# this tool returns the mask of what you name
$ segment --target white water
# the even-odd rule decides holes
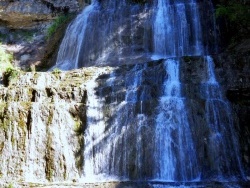
[[[190,128],[188,123],[186,111],[184,101],[186,100],[181,95],[181,86],[179,78],[179,61],[172,59],[168,59],[165,63],[165,69],[167,73],[167,77],[164,83],[163,87],[163,95],[160,99],[158,110],[159,112],[156,118],[155,153],[155,179],[161,181],[188,181],[196,179],[199,175],[199,170],[197,163],[196,156],[196,152],[194,148]]]
[[[85,8],[69,26],[66,31],[65,36],[60,46],[57,58],[56,65],[50,69],[58,68],[62,70],[68,70],[78,68],[79,55],[81,51],[82,43],[84,42],[85,38],[85,31],[87,26],[89,15],[93,12],[96,5],[95,1],[93,1],[90,5]]]
[[[164,182],[183,181],[199,181],[202,165],[197,162],[197,156],[187,115],[187,109],[185,105],[185,99],[182,95],[181,90],[179,63],[178,58],[182,56],[205,55],[202,36],[199,7],[195,0],[179,1],[173,2],[169,0],[157,0],[151,10],[153,12],[152,39],[143,32],[144,39],[152,42],[152,59],[165,58],[164,69],[167,75],[164,79],[163,87],[149,79],[148,82],[153,82],[155,88],[162,87],[161,95],[156,109],[145,109],[143,98],[148,95],[147,90],[143,87],[148,67],[140,64],[136,65],[125,73],[121,73],[118,81],[114,72],[108,70],[109,77],[105,82],[97,76],[87,84],[88,95],[87,110],[87,125],[84,135],[84,167],[82,181],[91,182],[134,179],[139,180],[146,180],[150,179]],[[136,50],[146,51],[144,44],[137,47],[135,34],[137,25],[141,22],[142,15],[148,16],[146,12],[138,17],[129,15],[134,11],[126,11],[130,6],[124,1],[111,1],[94,2],[83,11],[69,27],[59,52],[56,66],[62,69],[72,69],[80,66],[103,65],[107,62],[118,64],[130,59],[129,54],[137,55]],[[230,171],[224,178],[231,177],[230,162],[226,156],[231,155],[231,159],[235,158],[240,171],[243,172],[237,154],[237,144],[233,145],[234,151],[232,155],[228,153],[230,150],[228,137],[223,136],[223,131],[231,120],[227,119],[230,115],[229,110],[222,110],[221,106],[227,109],[229,108],[222,99],[213,69],[212,59],[207,56],[208,67],[206,97],[207,124],[211,133],[208,139],[208,149],[210,154],[211,172],[215,170],[217,176],[223,176],[224,170]],[[157,113],[153,122],[144,112],[150,110]],[[233,142],[237,143],[231,126],[229,135],[233,135]],[[131,46],[124,44],[131,39]],[[215,105],[214,101],[219,101],[219,107]],[[225,123],[219,120],[227,118]],[[127,28],[127,21],[131,29]],[[92,13],[97,13],[92,17]],[[118,82],[123,82],[119,86]],[[104,91],[109,89],[109,93]]]
[[[193,1],[189,0],[184,2],[172,3],[168,0],[158,0],[156,8],[156,13],[154,23],[154,54],[152,58],[155,59],[158,57],[178,57],[186,55],[201,55],[203,52],[201,30],[200,22],[199,18],[198,5]]]
[[[214,64],[213,60],[211,56],[205,56],[205,62],[207,66],[207,80],[204,86],[206,101],[206,119],[210,130],[210,134],[208,140],[208,147],[209,159],[212,165],[211,167],[214,172],[214,178],[217,180],[235,180],[239,177],[245,177],[239,154],[239,149],[237,137],[235,128],[233,124],[232,116],[229,105],[226,100],[222,98],[221,88],[216,79],[214,69]]]

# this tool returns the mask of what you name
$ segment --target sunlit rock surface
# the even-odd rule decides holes
[[[162,94],[160,87],[164,82],[163,78],[170,74],[164,70],[164,60],[159,60],[143,64],[131,65],[124,65],[119,67],[85,68],[68,72],[53,71],[45,73],[33,72],[22,74],[17,79],[13,79],[8,87],[1,87],[0,94],[1,105],[0,110],[0,170],[2,186],[13,182],[21,186],[29,186],[28,182],[39,182],[46,187],[61,187],[65,186],[76,187],[158,187],[171,186],[176,187],[185,186],[181,184],[165,184],[131,183],[122,183],[120,178],[116,179],[116,183],[110,183],[85,184],[81,183],[84,170],[84,149],[86,142],[83,137],[86,127],[86,123],[90,122],[92,117],[96,116],[95,112],[100,112],[101,122],[114,122],[118,117],[121,124],[131,122],[125,132],[117,123],[117,130],[128,138],[124,146],[132,149],[127,151],[117,147],[113,150],[117,157],[115,162],[116,168],[112,168],[114,172],[122,173],[123,164],[128,164],[127,171],[132,180],[139,178],[141,171],[150,177],[152,156],[143,158],[144,153],[151,153],[152,144],[151,140],[154,128],[153,126],[155,110],[159,103],[158,99]],[[204,57],[182,57],[180,61],[180,80],[182,84],[181,94],[186,97],[184,102],[187,106],[188,120],[191,125],[191,131],[193,136],[201,171],[204,179],[212,178],[217,168],[213,160],[218,154],[208,152],[208,143],[203,139],[208,137],[210,133],[206,123],[206,111],[205,106],[207,102],[202,96],[200,84],[206,82],[207,78],[206,67],[204,63]],[[244,133],[244,137],[240,137],[241,149],[244,168],[249,175],[249,138],[247,122],[243,123],[248,109],[246,104],[235,103],[232,114],[235,122],[240,127],[235,131]],[[215,73],[219,82],[224,84],[221,90],[222,95],[226,96],[227,91],[237,86],[233,84],[240,80],[241,76],[232,77],[230,71],[233,64],[230,60],[228,65],[219,63],[223,57],[215,57]],[[150,126],[140,129],[139,135],[132,134],[136,127],[134,122],[145,123]],[[97,138],[96,147],[106,143],[107,136]],[[133,158],[121,161],[120,152],[126,152],[128,156],[135,156]],[[223,187],[224,183],[216,183],[210,182],[206,187]],[[233,74],[238,75],[242,70],[249,70],[245,65],[239,69],[233,69]],[[91,102],[95,103],[100,100],[91,101],[92,95],[101,97],[100,103],[92,106]],[[133,166],[142,158],[149,168],[144,165]],[[85,106],[99,108],[87,112]],[[221,66],[227,67],[227,74],[221,71]],[[194,186],[204,188],[204,183],[200,182]],[[127,113],[121,113],[123,108],[128,108]],[[238,185],[244,187],[244,183],[234,183]],[[247,71],[242,72],[246,74],[244,78],[248,79]],[[124,100],[131,105],[124,106]],[[110,132],[112,125],[105,129]],[[247,83],[241,86],[250,87]],[[137,81],[133,75],[139,76]],[[137,82],[141,84],[137,87]],[[143,141],[143,137],[148,139]],[[135,154],[139,151],[140,155]],[[125,117],[129,117],[128,121]]]
[[[73,181],[80,177],[82,165],[82,127],[85,120],[85,111],[86,89],[85,84],[98,69],[91,68],[84,70],[79,70],[75,72],[62,73],[58,72],[50,73],[32,73],[22,74],[11,82],[8,88],[1,86],[0,113],[0,136],[0,170],[1,180],[12,181],[42,182],[51,181],[64,181],[68,180]]]
[[[81,7],[85,5],[85,2],[82,0],[68,0],[64,1],[58,0],[54,1],[48,0],[28,0],[24,1],[12,0],[2,0],[0,3],[0,21],[4,22],[8,27],[15,28],[26,28],[35,27],[42,23],[43,22],[51,20],[54,17],[55,13],[63,12],[65,13],[70,12],[74,12],[78,11]]]

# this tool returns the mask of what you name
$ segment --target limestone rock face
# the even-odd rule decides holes
[[[1,12],[0,15],[0,19],[6,22],[9,27],[15,28],[19,28],[30,27],[36,24],[40,21],[52,19],[52,11],[44,4],[38,1],[22,1],[10,2],[8,1],[3,4],[4,3],[1,3],[0,8]]]
[[[1,180],[10,181],[44,182],[48,181],[65,181],[67,180],[74,181],[80,177],[83,159],[82,154],[83,133],[82,129],[85,118],[85,111],[86,89],[83,83],[90,78],[95,69],[88,69],[88,70],[66,73],[29,73],[22,75],[12,81],[8,87],[1,87],[0,94],[1,96],[0,109],[0,172]]]
[[[60,0],[53,1],[49,0],[32,0],[18,1],[16,0],[12,1],[8,0],[4,0],[0,2],[0,21],[4,22],[8,27],[13,28],[27,28],[34,27],[40,24],[40,22],[48,21],[54,18],[55,13],[62,12],[66,13],[69,12],[74,12],[78,11],[80,7],[84,6],[84,2],[81,0],[68,0],[64,1]]]
[[[1,181],[32,182],[40,181],[43,183],[48,181],[59,182],[67,181],[71,182],[76,181],[83,173],[83,167],[86,160],[83,155],[85,144],[84,135],[88,119],[97,112],[104,115],[103,121],[110,123],[119,120],[116,129],[122,133],[122,125],[127,124],[129,128],[125,131],[127,145],[133,145],[137,144],[136,126],[139,121],[146,121],[143,117],[147,117],[147,122],[149,126],[142,130],[141,134],[145,139],[142,144],[143,153],[152,153],[152,147],[154,131],[154,124],[157,106],[159,106],[159,97],[163,94],[161,88],[169,73],[164,70],[163,60],[133,65],[125,65],[117,67],[92,67],[66,72],[57,71],[40,73],[32,72],[20,75],[9,83],[8,87],[0,87],[0,169]],[[206,149],[209,130],[206,124],[206,100],[202,94],[203,84],[207,79],[206,65],[203,57],[182,57],[180,61],[180,80],[182,84],[182,94],[185,98],[185,103],[187,107],[188,120],[191,126],[191,130],[197,151],[198,161],[201,165],[204,178],[211,176],[213,168],[206,169],[214,162]],[[241,135],[240,140],[241,157],[243,161],[244,169],[249,170],[249,144],[249,98],[247,92],[249,88],[249,65],[244,62],[249,60],[244,58],[241,65],[240,57],[215,56],[215,71],[216,77],[221,86],[221,91],[223,98],[227,97],[231,101],[232,115],[237,134]],[[136,147],[132,147],[128,152],[132,160],[128,161],[128,167],[131,179],[137,176],[138,170],[134,164],[136,156]],[[152,164],[152,155],[143,158],[145,164]],[[98,108],[90,112],[91,102],[96,103],[100,102],[99,106],[91,106]],[[122,145],[114,148],[117,154],[124,151]],[[151,167],[144,167],[143,172],[150,175]],[[115,170],[121,168],[122,161],[118,160]],[[130,103],[125,107],[121,106],[125,100]],[[105,138],[97,144],[108,143]],[[139,69],[140,80],[135,79]],[[117,104],[121,104],[120,108],[112,108]],[[240,95],[245,96],[244,101],[237,99],[241,99]],[[133,83],[141,82],[138,86]],[[95,125],[88,122],[88,126]]]

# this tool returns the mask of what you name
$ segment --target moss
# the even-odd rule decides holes
[[[61,70],[57,68],[55,68],[54,70],[53,68],[52,74],[55,75],[55,76],[58,80],[60,77]]]
[[[4,111],[7,105],[5,102],[0,102],[0,113],[1,115]]]
[[[49,111],[49,114],[47,124],[50,125],[52,124],[54,114],[54,110],[52,107]]]
[[[53,22],[51,26],[47,29],[47,38],[49,38],[53,36],[59,28],[63,26],[63,25],[68,23],[69,21],[73,19],[74,15],[75,14],[66,14],[68,15],[63,14],[63,15],[58,16]]]
[[[54,160],[53,156],[54,158],[52,147],[52,136],[49,130],[47,130],[47,137],[46,152],[45,156],[46,162],[45,171],[46,175],[46,179],[50,181],[54,180],[53,179],[54,171]]]
[[[7,52],[1,45],[1,42],[0,44],[0,69],[3,73],[4,72],[9,68],[10,68],[14,69],[13,68],[12,62],[14,58],[13,54]]]
[[[11,82],[13,82],[17,79],[20,74],[20,71],[17,69],[9,67],[10,68],[7,68],[3,74],[3,82],[5,86],[9,86]]]
[[[7,118],[6,120],[7,110],[7,103],[5,103],[1,102],[0,105],[0,127],[6,132],[10,123],[8,120]]]
[[[30,102],[20,102],[20,105],[21,107],[19,111],[19,116],[18,123],[19,127],[23,130],[27,130],[25,129],[29,126],[27,126],[29,119],[28,121],[29,116],[28,118],[29,110],[30,112],[31,108],[32,103]]]
[[[73,110],[70,112],[72,116],[72,117],[75,121],[74,130],[76,136],[79,144],[76,151],[75,152],[75,156],[76,162],[75,164],[80,174],[82,172],[84,163],[84,156],[82,155],[84,148],[84,135],[83,137],[85,127],[86,125],[86,110],[85,105],[87,97],[85,96],[83,99],[83,104],[79,104],[77,110]],[[85,94],[86,96],[86,93]]]

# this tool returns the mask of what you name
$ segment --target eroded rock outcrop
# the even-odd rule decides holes
[[[35,27],[42,23],[40,22],[45,22],[50,20],[54,17],[56,13],[65,12],[63,13],[71,12],[75,12],[79,10],[84,4],[84,1],[80,0],[63,1],[59,0],[55,1],[45,0],[38,0],[16,1],[5,0],[0,2],[0,20],[5,23],[8,27],[15,28],[26,28]]]
[[[32,73],[22,74],[17,78],[11,81],[9,87],[1,87],[0,118],[0,170],[1,180],[12,181],[31,181],[35,182],[39,181],[43,182],[50,181],[63,181],[67,180],[74,181],[81,175],[81,171],[83,160],[82,155],[83,133],[84,123],[86,120],[85,114],[86,90],[84,83],[94,75],[97,69],[92,68],[79,71],[74,72],[62,73],[58,72],[50,73]]]

